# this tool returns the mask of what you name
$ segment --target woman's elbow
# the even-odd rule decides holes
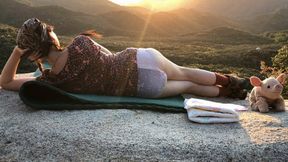
[[[16,84],[12,82],[14,81],[8,82],[4,82],[0,81],[0,87],[2,87],[2,89],[10,91],[19,91],[20,89],[20,87]]]
[[[2,80],[0,75],[0,88],[1,88],[5,89],[5,85]]]
[[[8,82],[5,82],[5,84],[2,80],[2,83],[0,82],[1,87],[6,90],[17,91],[19,91],[21,87],[25,82],[32,81],[36,79],[35,77],[27,77],[23,78],[20,78],[14,79]]]
[[[0,82],[0,87],[5,90],[10,90],[8,85]]]
[[[8,87],[9,81],[8,83],[3,81],[0,75],[0,87],[6,90],[7,90],[9,86]]]
[[[11,90],[15,91],[13,88],[12,89],[9,83],[4,83],[0,82],[0,87],[5,90],[10,90],[11,92]]]

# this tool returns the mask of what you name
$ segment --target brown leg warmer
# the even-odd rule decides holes
[[[214,85],[220,85],[226,87],[229,85],[230,81],[229,77],[227,77],[227,76],[216,73],[215,72],[216,77],[216,81]]]

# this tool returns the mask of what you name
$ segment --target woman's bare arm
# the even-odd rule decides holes
[[[35,77],[29,77],[19,78],[15,79],[15,75],[20,61],[21,56],[24,52],[25,51],[21,49],[16,46],[13,51],[5,65],[2,71],[0,78],[0,86],[4,89],[9,90],[18,91],[22,85],[24,83],[28,81],[35,80]]]

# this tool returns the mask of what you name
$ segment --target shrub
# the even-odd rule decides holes
[[[2,70],[12,51],[16,44],[16,41],[17,29],[7,25],[4,25],[0,24],[0,68],[2,72]],[[27,60],[22,60],[19,66],[18,71],[19,73],[35,71],[36,67],[36,66],[32,64]]]
[[[266,66],[264,62],[261,63],[262,74],[265,74],[266,76],[267,77],[272,76],[276,77],[280,74],[283,73],[287,73],[288,67],[288,48],[286,45],[281,48],[281,49],[278,50],[278,54],[274,57],[272,58],[273,66],[273,67]],[[288,98],[288,85],[286,84],[284,85],[283,96],[286,98]]]

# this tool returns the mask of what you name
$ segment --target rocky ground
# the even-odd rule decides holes
[[[198,124],[189,121],[186,113],[167,113],[145,110],[127,109],[109,110],[105,109],[76,111],[56,111],[34,110],[24,105],[20,99],[17,92],[6,91],[0,88],[0,161],[88,161],[119,160],[138,161],[142,160],[155,161],[170,161],[174,160],[193,161],[288,161],[288,112],[261,114],[257,112],[244,112],[240,114],[240,123],[226,124]],[[230,101],[237,104],[247,105],[247,101]]]

